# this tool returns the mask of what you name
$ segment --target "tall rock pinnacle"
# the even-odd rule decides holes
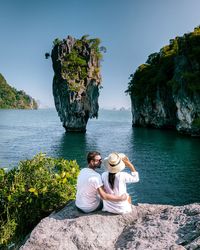
[[[98,117],[98,111],[99,107],[98,102],[100,83],[101,85],[100,65],[100,61],[102,57],[101,51],[103,51],[105,47],[99,47],[100,41],[98,38],[94,39],[88,39],[86,35],[80,39],[76,39],[70,36],[69,36],[61,41],[59,39],[55,39],[51,55],[54,73],[53,84],[53,91],[55,106],[61,121],[66,131],[85,132],[88,119]]]

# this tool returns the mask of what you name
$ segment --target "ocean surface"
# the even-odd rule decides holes
[[[132,197],[133,203],[150,203],[180,205],[192,203],[200,201],[200,139],[183,136],[176,133],[175,131],[140,128],[132,128],[131,123],[131,111],[119,111],[99,110],[99,119],[93,119],[88,121],[87,131],[85,134],[77,133],[65,133],[56,111],[52,109],[42,110],[0,110],[0,167],[12,168],[17,165],[20,160],[31,158],[39,152],[43,152],[52,157],[62,157],[66,159],[76,159],[81,168],[86,166],[86,155],[88,151],[95,150],[101,152],[103,158],[113,151],[125,153],[133,163],[140,175],[140,183],[128,184],[128,190]]]

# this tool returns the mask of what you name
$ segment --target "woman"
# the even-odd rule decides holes
[[[129,161],[128,157],[121,153],[116,153],[114,152],[104,159],[104,166],[106,167],[107,171],[102,174],[102,179],[104,186],[105,191],[110,194],[118,195],[127,194],[127,200],[118,202],[104,200],[103,203],[103,211],[107,211],[109,212],[118,214],[130,212],[132,211],[131,201],[131,197],[129,196],[127,192],[126,183],[134,183],[139,181],[139,175],[132,163]],[[126,166],[130,169],[131,173],[132,174],[130,174],[126,172],[121,172],[125,167]]]

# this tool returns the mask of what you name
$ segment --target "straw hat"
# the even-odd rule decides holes
[[[125,165],[123,161],[121,160],[126,156],[122,153],[118,153],[112,152],[114,153],[109,154],[109,156],[104,159],[103,163],[105,167],[106,167],[108,172],[113,173],[117,173],[121,171],[125,168]]]

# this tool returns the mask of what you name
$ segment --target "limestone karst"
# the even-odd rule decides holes
[[[101,82],[100,67],[100,63],[102,56],[101,52],[105,48],[99,46],[101,41],[97,38],[93,39],[88,39],[88,36],[84,36],[80,39],[76,39],[68,35],[67,38],[62,40],[56,39],[54,40],[54,44],[51,55],[54,73],[53,84],[53,93],[56,109],[63,125],[66,131],[70,131],[85,132],[87,123],[89,118],[97,118],[99,106],[98,104],[99,90]]]
[[[183,133],[195,136],[200,136],[200,27],[196,27],[193,32],[184,35],[184,36],[171,39],[169,45],[163,47],[160,52],[151,54],[145,64],[140,65],[133,75],[130,76],[130,80],[127,92],[130,94],[132,105],[133,126],[142,126],[158,128],[171,128]]]

